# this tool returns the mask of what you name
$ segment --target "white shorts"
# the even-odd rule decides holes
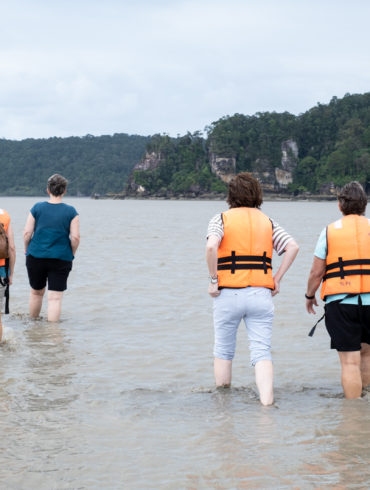
[[[249,342],[251,365],[254,366],[259,360],[271,360],[271,343],[272,325],[274,313],[274,307],[271,294],[271,290],[263,287],[248,287],[240,289],[226,288],[222,289],[220,295],[214,299],[214,331],[215,335],[214,350],[214,357],[227,360],[233,360],[235,353],[237,331],[241,320],[244,320],[247,331]]]

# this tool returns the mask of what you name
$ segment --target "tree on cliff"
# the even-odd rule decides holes
[[[155,169],[144,171],[136,171],[134,168],[134,179],[136,183],[144,188],[149,194],[166,195],[186,193],[194,193],[214,191],[225,191],[225,186],[211,173],[208,161],[208,152],[200,132],[192,133],[189,132],[184,136],[176,138],[171,138],[167,135],[154,135],[147,146],[146,151],[160,156],[160,165]]]

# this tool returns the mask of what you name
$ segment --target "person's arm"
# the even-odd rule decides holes
[[[10,222],[7,231],[8,244],[9,256],[9,276],[8,274],[9,283],[11,286],[13,280],[13,276],[16,257],[16,253],[13,230],[11,225]]]
[[[306,299],[306,308],[309,313],[314,314],[316,313],[312,305],[318,306],[317,299],[316,301],[315,294],[319,287],[326,270],[326,260],[314,256],[314,258],[307,285],[307,289],[306,296],[313,297],[312,299]]]
[[[73,256],[74,256],[76,252],[80,242],[79,220],[79,217],[77,214],[72,220],[70,224],[70,240],[72,251]]]
[[[31,213],[29,213],[25,226],[23,234],[24,248],[24,252],[27,253],[27,249],[32,237],[34,231],[35,223],[35,219]]]
[[[291,238],[284,248],[284,256],[280,266],[278,270],[274,276],[274,289],[272,292],[272,296],[278,294],[280,290],[280,282],[283,277],[293,262],[299,250],[299,246],[295,240]]]
[[[220,242],[220,238],[215,235],[210,235],[207,240],[206,249],[206,259],[209,272],[210,276],[213,278],[217,277],[217,270],[218,250]],[[208,288],[208,293],[213,297],[219,296],[220,292],[218,289],[218,283],[211,283],[210,281]]]

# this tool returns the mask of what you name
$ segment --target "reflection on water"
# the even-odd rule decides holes
[[[16,489],[187,488],[367,488],[369,484],[369,393],[363,399],[350,402],[343,399],[337,354],[329,350],[329,339],[322,325],[311,339],[307,335],[314,321],[304,311],[305,282],[309,270],[315,241],[322,228],[337,217],[336,203],[267,202],[262,209],[291,233],[301,245],[300,255],[281,285],[281,292],[275,299],[276,320],[274,326],[273,349],[276,377],[276,405],[262,408],[257,398],[244,329],[240,329],[231,390],[214,389],[212,365],[212,308],[207,293],[207,272],[204,259],[205,234],[209,218],[226,207],[221,202],[97,201],[73,199],[69,201],[80,211],[82,240],[63,304],[62,323],[50,324],[42,320],[30,321],[27,314],[28,288],[23,258],[19,253],[14,283],[11,292],[11,315],[4,318],[7,342],[0,345],[0,415],[1,441],[0,476],[3,487]],[[24,198],[2,198],[2,205],[12,213],[18,251],[22,250],[21,235],[27,212],[35,200]]]
[[[310,474],[309,481],[313,485],[335,485],[335,488],[367,488],[370,480],[369,460],[370,456],[368,415],[369,409],[367,400],[343,400],[335,412],[335,417],[331,424],[316,431],[316,438],[318,445],[322,448],[321,461],[307,462],[301,470],[304,474]]]

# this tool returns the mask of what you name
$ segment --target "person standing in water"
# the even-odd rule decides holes
[[[30,317],[37,318],[40,314],[46,283],[48,286],[48,321],[58,321],[60,317],[63,292],[67,289],[67,279],[72,268],[72,262],[80,242],[79,223],[79,217],[75,208],[62,202],[67,188],[67,180],[59,174],[54,174],[47,181],[47,191],[50,201],[38,202],[32,208],[27,219],[23,235],[26,258],[26,265],[31,289],[30,294],[29,307]]]
[[[5,210],[0,208],[0,226],[4,232],[3,236],[5,241],[2,244],[1,250],[2,252],[0,260],[0,342],[1,342],[3,333],[1,315],[3,300],[6,291],[13,281],[13,276],[16,257],[16,252],[14,240],[14,236],[10,216]]]
[[[322,230],[316,245],[313,262],[309,277],[305,296],[307,313],[315,314],[314,306],[318,306],[315,294],[321,283],[321,297],[325,302],[325,324],[331,340],[331,349],[337,350],[341,365],[341,381],[345,397],[350,399],[361,397],[362,388],[370,385],[370,220],[364,216],[367,204],[367,196],[360,183],[354,181],[345,185],[338,195],[338,206],[343,217],[332,223]]]
[[[280,291],[280,282],[297,255],[299,248],[295,240],[289,235],[274,221],[259,210],[262,203],[262,190],[258,181],[250,173],[242,172],[230,180],[227,201],[231,209],[212,218],[208,227],[206,251],[206,259],[210,276],[208,292],[213,299],[214,325],[214,374],[217,387],[230,387],[232,375],[232,362],[235,353],[237,329],[243,318],[246,327],[250,345],[251,363],[255,368],[255,375],[261,403],[269,406],[274,402],[273,387],[273,367],[271,353],[271,338],[274,309],[272,297]],[[273,249],[280,255],[286,252],[276,275],[272,274],[272,259]]]

